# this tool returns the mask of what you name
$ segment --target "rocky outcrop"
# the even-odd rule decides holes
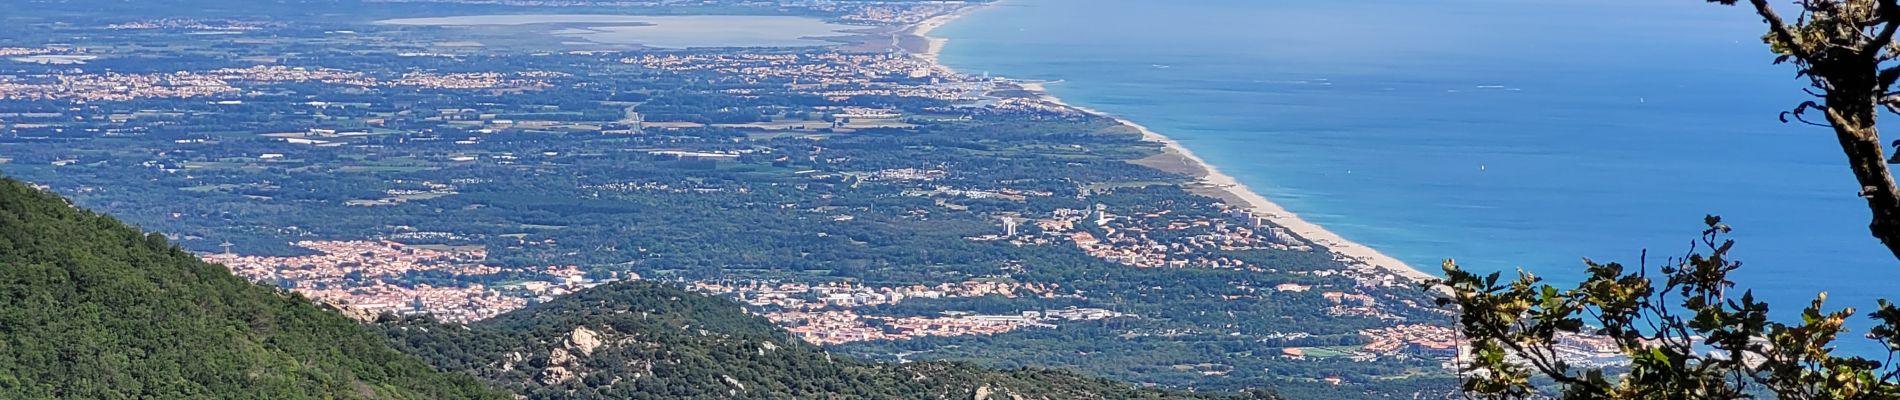
[[[997,390],[993,390],[988,384],[985,384],[980,386],[976,389],[972,398],[974,400],[990,400],[997,397]],[[1023,396],[1013,393],[1008,393],[1005,387],[1004,394],[1011,400],[1026,400]]]
[[[538,375],[536,380],[545,385],[556,385],[574,378],[576,375],[565,367],[561,366],[550,366],[543,369]]]
[[[555,385],[577,378],[585,357],[591,356],[596,350],[602,346],[602,334],[582,326],[577,326],[559,345],[550,350],[546,365],[536,376],[536,380],[545,385]]]
[[[581,353],[584,356],[591,355],[595,349],[602,345],[602,341],[599,333],[589,329],[584,326],[577,326],[567,339],[563,346],[570,350]]]

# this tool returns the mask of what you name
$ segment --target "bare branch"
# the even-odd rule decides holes
[[[1900,0],[1879,0],[1878,20],[1885,23],[1878,35],[1869,42],[1863,50],[1863,54],[1874,55],[1892,43],[1897,28],[1900,28]]]
[[[1791,111],[1785,111],[1781,113],[1780,118],[1781,122],[1785,123],[1791,120],[1809,125],[1821,127],[1832,127],[1832,125],[1810,121],[1805,118],[1805,112],[1810,109],[1819,110],[1826,112],[1829,108],[1813,101],[1804,101]]]
[[[1883,107],[1888,111],[1900,115],[1900,94],[1892,94],[1890,93],[1880,98],[1878,101],[1882,107]]]

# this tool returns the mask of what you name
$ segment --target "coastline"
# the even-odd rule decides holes
[[[949,39],[928,35],[933,31],[983,6],[974,6],[961,9],[957,11],[928,19],[915,25],[909,30],[907,34],[924,39],[927,43],[925,51],[915,54],[941,66],[937,59],[941,52]]]
[[[943,64],[939,59],[941,52],[948,42],[947,38],[931,36],[930,33],[957,19],[964,17],[978,10],[996,5],[1002,1],[965,6],[954,11],[927,19],[900,31],[903,35],[918,38],[925,42],[924,50],[918,51],[912,51],[904,49],[913,55],[927,61],[940,71],[951,74],[955,74],[954,70]]]
[[[1333,253],[1337,259],[1353,268],[1380,270],[1417,282],[1424,282],[1437,279],[1436,275],[1426,272],[1370,247],[1347,239],[1317,224],[1307,221],[1266,198],[1199,157],[1179,142],[1134,121],[1098,110],[1068,103],[1050,93],[1044,84],[1039,82],[1018,82],[1023,90],[1037,94],[1041,101],[1093,115],[1114,120],[1141,133],[1144,140],[1160,143],[1164,146],[1164,154],[1172,155],[1195,170],[1196,182],[1212,193],[1204,193],[1224,200],[1241,203],[1263,219]],[[928,35],[933,31],[976,10],[997,4],[989,3],[969,7],[931,18],[910,27],[906,34],[924,39],[928,44],[925,50],[911,54],[932,63],[938,70],[954,73],[952,69],[942,63],[938,57],[949,39]]]

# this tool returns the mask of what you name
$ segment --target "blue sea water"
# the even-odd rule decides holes
[[[1645,248],[1656,258],[1686,252],[1705,214],[1719,214],[1738,229],[1739,283],[1775,303],[1778,315],[1790,315],[1819,291],[1831,292],[1830,305],[1870,308],[1875,297],[1899,295],[1900,264],[1866,233],[1867,212],[1829,130],[1778,122],[1777,115],[1805,98],[1791,68],[1772,64],[1751,10],[1691,0],[1421,0],[1010,0],[960,19],[933,33],[951,39],[942,60],[961,71],[1027,79],[1062,80],[1051,91],[1069,101],[1130,118],[1180,141],[1206,160],[1307,219],[1436,274],[1441,260],[1454,257],[1469,270],[1533,270],[1560,283],[1582,277],[1581,258],[1636,263]]]

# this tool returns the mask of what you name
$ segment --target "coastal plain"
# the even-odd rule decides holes
[[[348,19],[350,9],[258,11],[269,19],[213,15],[201,18],[21,16],[3,56],[89,56],[77,65],[8,64],[19,71],[0,78],[0,171],[154,231],[243,277],[334,305],[371,324],[393,315],[476,325],[574,296],[645,280],[729,299],[802,341],[842,355],[889,362],[951,360],[996,367],[1045,367],[1166,388],[1376,397],[1438,393],[1451,388],[1458,341],[1415,270],[1288,213],[1162,135],[1133,122],[1062,102],[1038,83],[956,72],[934,58],[951,43],[929,35],[981,3],[822,2],[722,2],[700,12],[795,18],[841,34],[828,46],[780,45],[777,40],[810,40],[810,32],[760,42],[648,47],[630,30],[620,43],[577,41],[553,25],[651,21],[653,17],[612,17],[500,29],[374,23],[443,14],[394,15],[407,3]],[[624,9],[595,5],[473,6],[454,15],[572,15]],[[617,384],[554,376],[533,386]],[[695,15],[690,6],[654,14]]]

